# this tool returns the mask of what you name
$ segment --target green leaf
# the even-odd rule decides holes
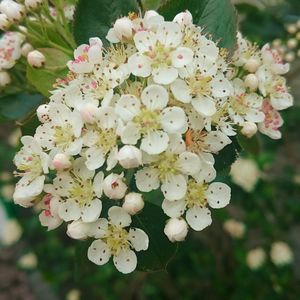
[[[232,137],[232,143],[228,145],[223,149],[221,150],[219,154],[215,156],[215,165],[214,165],[217,172],[228,172],[230,168],[230,167],[235,161],[238,157],[242,149],[238,142],[236,137]]]
[[[38,50],[44,54],[46,59],[45,67],[39,68],[34,68],[29,65],[27,67],[27,79],[39,92],[48,97],[50,95],[49,91],[53,89],[53,85],[56,81],[57,78],[61,78],[66,76],[68,72],[66,65],[71,58],[63,52],[59,50],[51,48],[39,48]]]
[[[79,44],[87,43],[90,37],[97,37],[101,38],[104,43],[106,41],[105,38],[109,29],[117,18],[128,15],[129,12],[138,12],[139,8],[136,0],[79,0],[76,10],[74,24],[74,33],[76,42]]]
[[[162,4],[163,1],[161,0],[141,0],[141,3],[144,11],[149,10],[155,10],[159,8]]]
[[[174,257],[177,250],[177,244],[171,243],[165,235],[164,230],[165,223],[167,219],[166,215],[163,212],[161,207],[146,201],[145,206],[143,210],[140,214],[134,216],[132,226],[135,227],[140,228],[146,232],[149,238],[149,248],[145,251],[141,251],[137,253],[138,259],[138,264],[137,268],[142,271],[155,271],[166,270],[168,264],[172,259]],[[151,197],[152,193],[149,193]]]
[[[14,120],[23,119],[31,113],[37,106],[41,104],[43,100],[43,96],[38,94],[32,94],[20,93],[18,94],[13,94],[5,96],[0,98],[0,116],[5,119]]]
[[[260,151],[260,142],[258,136],[259,135],[255,135],[251,138],[248,138],[241,134],[239,134],[238,133],[237,138],[239,144],[245,151],[255,155],[258,155]]]
[[[169,0],[157,10],[168,20],[172,20],[177,13],[188,10],[192,13],[193,17],[194,23],[204,28],[204,32],[212,34],[213,39],[216,41],[220,40],[220,45],[225,48],[232,49],[232,51],[236,44],[237,23],[236,12],[233,5],[231,4],[230,0]]]

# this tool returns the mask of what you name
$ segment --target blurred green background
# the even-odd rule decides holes
[[[291,26],[300,20],[300,0],[283,1],[275,0],[236,0],[235,3],[239,13],[240,29],[245,36],[261,45],[273,42],[274,46],[279,47],[286,59],[291,62],[291,71],[288,76],[288,81],[295,99],[295,106],[284,112],[283,140],[275,141],[260,135],[260,150],[253,149],[252,153],[242,153],[242,159],[234,165],[231,177],[221,178],[232,186],[232,202],[226,209],[213,212],[214,223],[207,229],[198,233],[191,231],[186,242],[180,244],[175,256],[169,263],[167,269],[159,272],[147,273],[137,271],[130,275],[123,275],[117,272],[111,263],[101,267],[95,266],[87,260],[84,244],[67,237],[63,226],[53,232],[48,232],[40,226],[36,213],[14,205],[11,200],[14,181],[12,177],[13,166],[11,162],[18,146],[19,130],[15,130],[15,124],[1,125],[0,134],[1,141],[0,150],[1,173],[0,178],[1,201],[0,220],[0,300],[26,299],[49,300],[65,299],[69,300],[160,299],[224,299],[247,300],[300,299],[300,130],[300,99],[300,59],[298,54],[300,42],[297,47],[288,47],[288,41],[296,36],[300,28],[294,33]]]

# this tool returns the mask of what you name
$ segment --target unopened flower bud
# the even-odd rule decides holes
[[[25,0],[25,4],[26,8],[30,10],[34,10],[41,6],[43,4],[43,0]]]
[[[114,25],[114,27],[115,35],[121,40],[125,38],[125,39],[129,39],[132,37],[133,33],[133,25],[132,21],[128,18],[126,17],[122,17],[124,18],[117,19]]]
[[[165,226],[164,231],[165,234],[171,242],[179,241],[183,241],[185,238],[188,232],[188,226],[185,220],[183,219],[172,218],[168,220]]]
[[[125,211],[131,215],[133,215],[137,213],[143,209],[144,205],[144,201],[141,194],[132,192],[126,195],[122,207]]]
[[[193,23],[193,18],[191,13],[187,10],[184,12],[182,12],[178,14],[174,17],[173,22],[177,22],[180,25],[185,25],[185,26],[189,25]]]
[[[6,15],[2,13],[0,13],[0,30],[4,31],[8,30],[8,29],[10,25],[10,23]]]
[[[290,52],[286,54],[284,58],[286,62],[291,62],[295,60],[295,53],[291,52]]]
[[[103,191],[106,196],[111,199],[115,199],[116,200],[121,199],[125,196],[127,188],[127,186],[124,182],[123,180],[124,178],[123,174],[118,175],[118,174],[111,173],[111,174],[106,177],[103,182]]]
[[[82,240],[87,238],[88,236],[88,232],[91,226],[89,223],[85,223],[80,220],[76,220],[78,221],[73,221],[72,223],[68,224],[67,229],[67,235],[72,238],[75,239]]]
[[[14,1],[10,0],[4,0],[0,2],[0,12],[5,14],[10,22],[17,22],[21,20],[25,15],[25,6]]]
[[[34,49],[31,44],[27,43],[25,43],[21,48],[21,52],[22,56],[27,57],[28,54]]]
[[[254,74],[248,74],[245,79],[244,82],[245,86],[251,90],[249,91],[252,91],[253,92],[257,90],[259,83],[257,76]]]
[[[297,32],[297,26],[294,24],[289,24],[287,27],[287,29],[288,33],[293,34]]]
[[[43,104],[39,106],[36,111],[37,115],[38,118],[41,123],[45,123],[45,122],[49,121],[49,105],[45,104]]]
[[[250,58],[244,66],[244,69],[252,73],[256,72],[258,68],[260,65],[260,61],[256,58]]]
[[[43,66],[45,62],[45,56],[40,52],[36,50],[29,52],[27,56],[27,60],[29,64],[33,67],[39,68]]]
[[[297,47],[298,43],[297,39],[293,38],[292,38],[288,40],[287,43],[288,48],[293,49]]]
[[[52,163],[55,169],[59,171],[62,171],[70,168],[72,164],[71,163],[70,159],[66,154],[62,153],[59,153],[54,156]]]
[[[11,83],[11,78],[8,72],[4,71],[0,71],[0,87],[4,87],[9,84]]]
[[[94,123],[95,121],[95,113],[97,109],[95,105],[91,104],[86,104],[80,111],[80,113],[82,118],[85,123]]]
[[[243,125],[242,130],[241,128],[241,133],[248,138],[250,138],[254,136],[257,132],[258,129],[256,124],[252,122],[245,122]]]
[[[125,169],[134,168],[135,168],[141,165],[142,163],[142,155],[141,150],[134,146],[130,145],[125,145],[120,149],[118,153],[117,158],[121,166],[125,168]]]

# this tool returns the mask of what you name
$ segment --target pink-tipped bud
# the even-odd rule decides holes
[[[242,130],[241,128],[241,133],[248,138],[250,138],[254,136],[257,132],[258,129],[256,124],[252,122],[245,122],[243,125]]]
[[[244,82],[245,86],[251,90],[249,91],[252,91],[253,92],[257,90],[259,83],[257,76],[254,74],[248,74],[245,79]]]
[[[244,66],[244,69],[252,73],[255,73],[259,67],[260,66],[260,62],[259,59],[255,58],[250,58]]]
[[[46,60],[44,55],[40,52],[36,50],[29,52],[27,56],[27,60],[28,62],[32,67],[39,68],[43,66]]]
[[[25,15],[25,6],[14,1],[10,0],[4,0],[0,2],[0,12],[6,15],[9,21],[13,22],[17,22],[21,20]]]
[[[62,171],[70,168],[72,164],[69,157],[65,154],[63,153],[59,153],[55,155],[52,162],[53,167],[58,171]]]
[[[193,18],[191,13],[187,10],[184,12],[182,12],[178,14],[174,17],[173,22],[176,22],[180,25],[185,25],[183,26],[191,25],[193,22]]]
[[[141,150],[134,146],[130,145],[124,145],[119,151],[117,157],[118,160],[120,165],[124,168],[126,169],[135,168],[141,165],[142,163],[142,155]]]
[[[124,182],[124,178],[123,174],[118,175],[118,174],[111,173],[111,174],[106,177],[103,182],[103,191],[104,193],[108,198],[118,200],[124,198],[125,195],[127,190],[127,186]]]
[[[0,87],[4,87],[11,83],[11,78],[8,72],[4,71],[0,71]]]
[[[34,50],[34,49],[31,44],[27,43],[25,43],[21,48],[21,52],[22,56],[27,57],[29,53],[30,52]]]
[[[172,218],[168,220],[165,226],[164,231],[165,234],[171,242],[181,241],[185,240],[186,237],[188,232],[188,226],[185,220],[183,219]]]
[[[118,38],[120,40],[125,39],[129,39],[132,37],[133,33],[133,25],[132,21],[128,18],[126,17],[122,17],[124,18],[117,19],[114,25],[114,28],[115,34]]]
[[[39,106],[36,111],[37,115],[38,118],[41,123],[44,123],[49,121],[49,105],[45,104],[43,104]]]
[[[142,195],[142,194],[133,192],[126,195],[122,207],[125,211],[131,215],[133,215],[137,213],[143,209],[144,205],[144,201]]]

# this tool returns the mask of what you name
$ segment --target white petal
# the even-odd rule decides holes
[[[88,149],[87,149],[86,153],[85,151],[86,160],[85,164],[89,170],[94,170],[99,168],[103,165],[105,161],[105,157],[101,149],[100,149],[96,147],[92,147]]]
[[[171,83],[176,80],[176,79],[178,76],[178,70],[173,67],[164,66],[160,66],[160,67],[153,69],[152,73],[154,81],[159,84],[163,84],[166,85]]]
[[[128,59],[128,66],[132,74],[136,76],[144,77],[148,77],[151,73],[151,62],[150,58],[138,53],[134,54]]]
[[[72,156],[79,154],[81,150],[83,142],[81,138],[77,138],[79,139],[76,139],[71,143],[70,144],[65,150],[64,152],[69,155],[73,155]]]
[[[184,110],[181,108],[173,106],[174,107],[168,107],[164,109],[161,115],[161,123],[164,130],[165,131],[169,133],[182,133],[183,129],[185,128],[187,123],[187,119]]]
[[[139,129],[136,125],[136,124],[130,122],[125,126],[120,134],[122,143],[125,144],[130,144],[135,145],[140,138],[141,136],[139,130]]]
[[[178,47],[176,50],[171,53],[171,57],[173,66],[177,68],[181,68],[186,66],[193,62],[193,52],[190,48],[184,47]]]
[[[184,152],[180,154],[178,159],[177,161],[180,167],[180,171],[184,174],[189,175],[193,175],[199,172],[200,171],[201,163],[200,159],[199,158],[196,154],[189,152]]]
[[[170,201],[178,200],[182,199],[185,195],[187,190],[187,185],[186,180],[183,175],[179,174],[177,175],[170,175],[163,183],[161,187],[161,189],[163,193],[165,198]]]
[[[293,96],[288,93],[274,93],[276,94],[271,94],[271,103],[273,107],[277,110],[283,110],[293,105]]]
[[[118,147],[114,147],[110,152],[107,158],[106,164],[107,162],[107,166],[106,170],[109,171],[115,167],[118,162],[117,156],[118,152]]]
[[[205,142],[209,147],[212,153],[213,152],[217,152],[224,148],[227,145],[231,143],[231,140],[223,133],[219,131],[210,131],[205,138]]]
[[[96,113],[97,123],[98,124],[100,128],[105,129],[115,128],[117,123],[117,116],[114,108],[110,107],[102,107],[98,109]]]
[[[211,85],[212,91],[212,95],[215,97],[226,97],[231,95],[233,90],[231,85],[229,81],[226,79],[225,79],[223,75],[221,76],[217,76],[212,80]]]
[[[99,174],[98,172],[94,178],[93,183],[93,189],[96,195],[96,196],[100,198],[102,195],[102,185],[104,178],[104,174],[103,172],[99,172]]]
[[[210,184],[208,189],[206,192],[206,196],[210,207],[215,208],[222,208],[228,205],[230,201],[231,194],[231,190],[229,186],[223,183],[217,182],[213,182],[215,183]]]
[[[143,91],[141,95],[141,99],[143,103],[148,109],[153,110],[160,110],[167,106],[168,100],[168,93],[165,88],[159,85],[157,85],[153,84],[146,87]]]
[[[180,101],[184,103],[189,103],[191,100],[192,99],[191,92],[188,86],[184,80],[180,79],[176,79],[170,86],[172,92],[175,98]]]
[[[65,202],[61,203],[59,207],[58,212],[60,218],[67,222],[74,220],[78,220],[80,218],[81,214],[81,210],[78,203],[77,204],[74,200],[70,200],[70,199]]]
[[[134,39],[135,45],[138,51],[142,53],[150,51],[153,51],[157,41],[156,37],[154,33],[150,31],[140,31],[135,34]]]
[[[102,203],[99,199],[95,199],[90,202],[90,203],[86,205],[82,208],[81,215],[82,221],[87,223],[96,221],[99,217],[102,209]]]
[[[167,151],[174,152],[172,153],[179,154],[185,151],[186,149],[186,145],[183,139],[182,140],[182,135],[178,133],[179,134],[169,134],[169,145],[167,149]]]
[[[144,168],[144,169],[137,171],[136,176],[135,174],[136,184],[138,189],[143,192],[149,192],[158,188],[160,184],[159,178],[159,174],[158,170],[151,168]]]
[[[181,42],[182,36],[181,28],[180,27],[177,23],[171,22],[164,22],[158,27],[157,32],[156,34],[158,39],[162,44],[166,46],[170,46],[174,48],[178,46]]]
[[[142,230],[138,228],[131,228],[129,231],[129,236],[128,238],[131,243],[132,247],[137,251],[146,250],[148,249],[149,241],[148,235]]]
[[[101,240],[95,240],[90,246],[88,249],[88,254],[87,252],[88,259],[97,265],[102,265],[108,262],[111,256],[111,252],[106,243],[105,243]]]
[[[140,149],[151,155],[157,154],[161,153],[167,149],[169,139],[168,134],[162,131],[155,131],[148,134],[142,139]]]
[[[95,173],[95,171],[91,170],[88,169],[85,164],[85,158],[81,157],[75,160],[73,166],[73,171],[75,175],[85,180],[89,179],[93,177]]]
[[[108,34],[107,32],[106,38],[109,42],[113,43],[117,43],[121,41],[117,38],[117,37],[115,33],[115,32],[114,28],[110,28],[112,29],[109,29]]]
[[[206,117],[208,117],[214,115],[216,112],[216,106],[214,101],[210,98],[203,96],[204,97],[193,98],[191,102],[195,110],[200,114]]]
[[[130,95],[129,94],[125,95],[122,95],[118,101],[115,108],[116,112],[123,120],[127,122],[133,119],[140,111],[140,102],[134,95]]]
[[[103,238],[106,234],[106,233],[108,226],[108,220],[103,218],[101,218],[94,222],[89,224],[90,225],[89,229],[88,236],[93,237],[97,239],[99,238]]]
[[[186,204],[184,198],[183,200],[171,201],[164,199],[163,203],[162,204],[162,208],[165,214],[168,216],[172,218],[177,218],[181,216],[184,212],[186,207]]]
[[[119,227],[126,227],[130,225],[131,223],[131,216],[122,208],[117,206],[113,206],[108,210],[108,214],[110,223]]]
[[[121,250],[117,255],[113,257],[114,264],[115,266],[121,273],[126,274],[130,273],[136,269],[137,263],[137,259],[136,255],[132,250],[128,249],[126,250]]]
[[[197,231],[200,231],[212,224],[211,211],[207,208],[194,207],[189,209],[188,209],[186,213],[186,219],[191,228]]]

